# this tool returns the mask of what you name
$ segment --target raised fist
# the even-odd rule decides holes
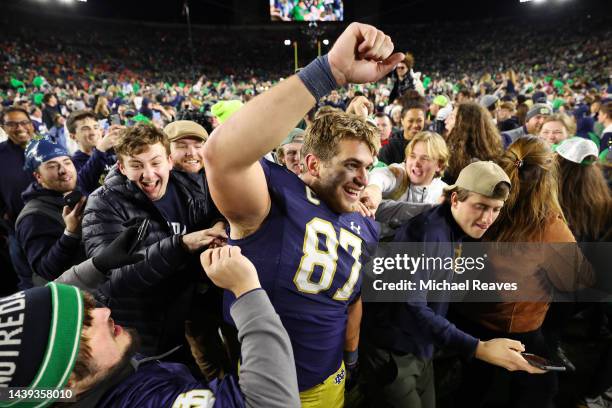
[[[405,54],[399,53],[392,54],[394,47],[391,38],[373,26],[359,23],[351,23],[340,36],[335,43],[328,55],[328,59],[332,72],[338,84],[342,86],[348,83],[359,83],[376,82],[394,69],[396,64],[403,60]]]

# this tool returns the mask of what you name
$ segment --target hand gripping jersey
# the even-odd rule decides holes
[[[239,246],[243,252],[256,266],[261,284],[267,293],[291,340],[296,364],[299,390],[303,391],[321,383],[339,368],[342,360],[347,318],[347,306],[360,294],[361,268],[375,248],[379,232],[375,222],[356,213],[337,214],[330,210],[299,177],[282,167],[263,159],[261,163],[266,177],[272,203],[269,215],[257,232],[241,240],[230,240],[230,244]],[[226,319],[233,296],[226,291],[224,308]]]

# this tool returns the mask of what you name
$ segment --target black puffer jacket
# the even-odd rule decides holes
[[[181,343],[184,337],[184,321],[190,305],[196,283],[202,272],[196,255],[190,255],[182,247],[179,236],[174,234],[159,211],[140,189],[115,168],[108,175],[103,186],[96,190],[89,196],[83,221],[83,240],[88,257],[94,257],[128,226],[138,224],[147,217],[150,221],[148,232],[139,249],[145,256],[143,261],[110,271],[108,280],[100,286],[97,297],[111,308],[115,320],[121,324],[137,329],[142,339],[141,352],[150,355],[159,354]],[[207,189],[203,190],[195,176],[172,170],[170,177],[183,201],[188,214],[187,233],[207,228],[220,219],[220,215],[213,203]]]
[[[16,221],[16,234],[25,256],[33,272],[46,280],[56,279],[65,270],[80,263],[86,259],[80,238],[64,234],[65,224],[62,215],[64,204],[63,194],[58,192],[43,188],[40,184],[33,182],[22,195],[23,200],[26,205],[19,215]],[[22,283],[31,282],[32,278],[31,272],[28,276],[21,276]]]

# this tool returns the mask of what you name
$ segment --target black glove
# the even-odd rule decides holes
[[[134,264],[144,259],[144,255],[140,254],[130,254],[130,249],[132,245],[137,238],[139,226],[131,226],[125,230],[113,241],[96,256],[92,258],[93,265],[98,270],[105,273],[113,269],[126,265]]]

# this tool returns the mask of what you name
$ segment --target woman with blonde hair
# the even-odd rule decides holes
[[[461,328],[482,338],[509,337],[522,342],[528,352],[555,361],[541,329],[555,291],[571,292],[589,285],[594,281],[592,271],[582,256],[574,237],[565,220],[558,197],[557,166],[553,153],[545,141],[535,136],[526,136],[515,140],[498,162],[511,179],[512,188],[498,219],[485,234],[485,240],[496,242],[489,251],[487,274],[495,282],[516,282],[518,290],[511,294],[499,292],[500,303],[465,304],[461,306],[461,314],[467,321]],[[510,384],[510,406],[525,407],[552,407],[557,388],[557,377],[553,371],[540,375],[528,375],[521,373],[509,373],[476,362],[467,365],[466,380],[466,406],[478,406],[486,396],[481,391],[499,383]]]
[[[443,138],[437,133],[426,131],[421,131],[414,136],[405,148],[405,159],[403,163],[396,163],[389,166],[375,168],[370,174],[368,186],[361,193],[361,203],[371,211],[375,212],[376,219],[381,225],[380,239],[384,240],[395,235],[395,229],[414,216],[441,202],[443,194],[443,190],[447,185],[440,178],[447,165],[450,154]]]
[[[376,168],[371,172],[367,189],[371,191],[372,197],[378,204],[383,198],[414,203],[422,203],[437,204],[443,193],[443,188],[447,186],[440,178],[447,165],[450,155],[444,139],[436,132],[423,131],[416,134],[406,147],[405,152],[406,160],[401,164],[393,164],[387,167]]]
[[[576,134],[576,123],[574,118],[562,113],[557,113],[546,118],[543,123],[538,133],[538,135],[552,145],[556,145],[572,136]]]
[[[443,180],[448,184],[453,184],[460,171],[469,164],[475,161],[496,161],[501,156],[503,149],[501,137],[488,112],[476,102],[466,102],[458,105],[445,123],[448,131],[447,145],[452,154],[450,158],[448,168],[445,172]]]

